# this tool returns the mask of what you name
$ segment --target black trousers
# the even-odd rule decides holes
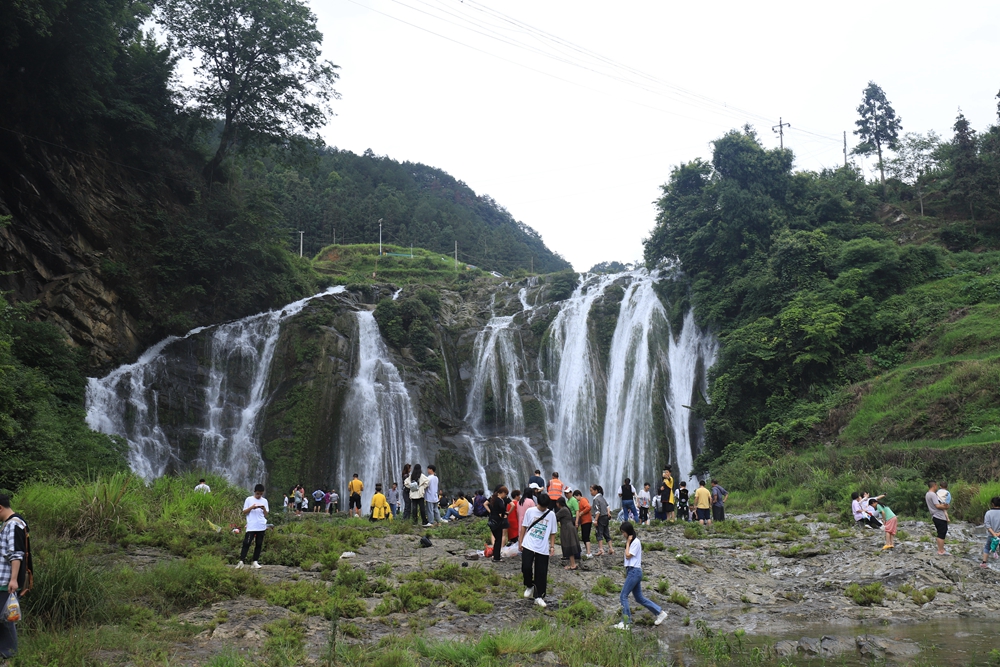
[[[423,498],[417,499],[411,499],[411,515],[414,523],[418,523],[418,515],[419,517],[419,522],[421,525],[427,523],[426,510],[426,505]]]
[[[404,506],[403,519],[410,518],[411,514],[411,500],[409,496],[408,492],[404,492],[403,501],[404,499]]]
[[[547,579],[547,575],[549,563],[549,555],[536,553],[526,548],[521,552],[523,582],[526,589],[534,586],[534,598],[544,598],[546,594]]]
[[[494,538],[493,551],[492,560],[499,562],[501,559],[501,548],[504,546],[503,541],[503,531],[505,530],[500,523],[496,524],[489,524],[490,530]]]
[[[259,561],[264,537],[265,531],[247,531],[244,535],[240,558],[241,562],[245,561],[252,539],[255,543],[253,558],[254,562]]]

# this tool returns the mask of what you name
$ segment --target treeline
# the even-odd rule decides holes
[[[739,459],[771,461],[803,442],[839,401],[838,389],[886,371],[906,359],[912,343],[949,314],[909,290],[929,281],[963,271],[987,275],[1000,264],[994,252],[1000,232],[1000,126],[976,135],[960,114],[951,140],[909,134],[885,146],[886,184],[867,182],[855,166],[816,172],[793,171],[793,151],[763,148],[752,128],[730,132],[714,142],[711,162],[698,159],[675,167],[662,190],[655,229],[645,243],[645,259],[650,266],[672,263],[683,279],[663,284],[678,315],[691,304],[700,323],[715,329],[723,346],[711,374],[710,394],[696,406],[706,425],[706,450],[697,464],[703,469]],[[979,300],[997,297],[984,289]]]
[[[402,246],[411,245],[451,255],[457,241],[459,261],[508,274],[518,269],[547,273],[570,268],[568,262],[547,248],[537,232],[519,221],[489,196],[478,195],[465,184],[439,169],[412,162],[400,163],[386,156],[376,156],[370,149],[360,156],[351,152],[326,147],[318,149],[313,157],[292,167],[288,160],[277,160],[268,171],[267,182],[297,244],[299,230],[305,231],[304,248],[309,255],[314,255],[327,244],[378,243],[381,219],[383,241]]]

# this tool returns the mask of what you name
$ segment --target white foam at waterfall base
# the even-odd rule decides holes
[[[176,338],[168,338],[149,349],[135,363],[120,367],[101,379],[89,378],[86,401],[87,422],[94,430],[124,437],[129,443],[128,462],[134,471],[148,481],[162,476],[170,466],[196,468],[219,474],[235,484],[248,488],[265,479],[265,471],[256,433],[259,415],[267,403],[265,391],[275,347],[283,321],[300,312],[311,299],[345,290],[338,286],[277,309],[214,327],[201,327],[188,332],[185,338],[213,328],[210,379],[204,390],[206,424],[200,429],[201,443],[198,459],[187,464],[180,462],[178,444],[169,442],[158,420],[155,385],[159,376],[168,370],[171,359],[166,353]],[[250,387],[247,392],[236,389],[241,384]],[[237,375],[250,382],[238,383]]]
[[[590,338],[587,322],[592,305],[619,275],[601,275],[582,279],[570,298],[565,301],[550,326],[548,342],[539,357],[540,388],[539,395],[546,408],[547,426],[550,447],[553,454],[553,469],[560,472],[563,480],[572,480],[571,484],[584,485],[596,479],[601,458],[601,416],[598,410],[598,394],[604,387],[598,378],[601,371]]]
[[[386,491],[393,480],[399,483],[403,464],[423,461],[423,452],[419,444],[418,425],[409,393],[383,342],[373,312],[360,310],[356,314],[359,329],[358,370],[352,381],[344,406],[343,419],[339,433],[337,479],[334,487],[342,497],[341,506],[347,507],[347,484],[355,472],[364,484],[362,496],[362,513],[367,512],[376,483],[382,483]]]

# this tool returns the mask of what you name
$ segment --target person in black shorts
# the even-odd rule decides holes
[[[690,521],[689,508],[689,493],[686,482],[682,481],[679,485],[679,488],[676,495],[677,501],[677,512],[683,521]]]

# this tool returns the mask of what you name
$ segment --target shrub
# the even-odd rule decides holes
[[[884,588],[881,582],[874,582],[870,584],[862,586],[856,583],[850,584],[845,591],[845,595],[859,605],[864,606],[881,605],[883,601],[885,593]]]
[[[567,606],[561,608],[556,612],[556,616],[559,621],[570,627],[576,627],[592,620],[599,618],[601,614],[597,607],[589,601],[584,599],[580,599]]]
[[[24,608],[24,619],[31,624],[53,629],[65,629],[75,625],[99,624],[111,618],[113,605],[109,597],[107,574],[71,552],[63,551],[55,553],[41,552],[35,554],[36,566],[46,574],[35,579],[34,589],[20,601]]]
[[[602,575],[598,577],[596,582],[592,589],[593,594],[604,596],[617,592],[618,588],[613,580],[609,577],[605,575]]]
[[[690,598],[684,594],[676,590],[670,592],[670,594],[668,598],[668,602],[687,608],[690,602]]]
[[[136,582],[140,593],[149,598],[154,608],[166,612],[179,610],[197,606],[207,606],[214,602],[243,595],[262,597],[264,593],[264,586],[256,575],[246,570],[236,570],[227,566],[219,560],[210,556],[201,556],[191,559],[182,559],[159,563],[154,567],[136,575]]]
[[[448,599],[453,603],[461,610],[470,613],[478,614],[487,613],[493,609],[493,605],[483,599],[481,595],[468,585],[460,585],[449,594]]]

